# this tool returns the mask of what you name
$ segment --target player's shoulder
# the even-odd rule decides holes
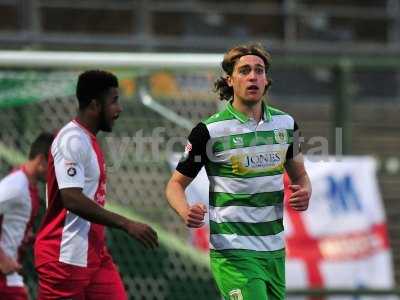
[[[294,120],[293,116],[292,116],[288,113],[282,110],[272,106],[268,105],[267,108],[268,113],[273,119],[274,117],[287,119]]]
[[[71,147],[78,148],[90,146],[90,138],[88,134],[77,124],[73,121],[70,122],[63,126],[58,132],[53,142],[51,147],[52,151],[62,148],[63,149],[65,148],[70,149]]]
[[[195,140],[199,142],[207,142],[210,137],[209,131],[207,127],[204,122],[199,122],[191,131],[189,136],[189,140],[192,142],[196,141]]]
[[[292,116],[288,113],[282,110],[272,106],[268,105],[267,108],[267,112],[273,122],[279,124],[279,126],[283,127],[287,127],[292,130],[295,126],[296,122],[293,116]]]
[[[4,177],[0,182],[0,202],[6,200],[6,199],[19,198],[23,195],[27,193],[29,188],[29,182],[25,174],[22,170],[17,170]]]
[[[70,121],[61,128],[58,132],[56,136],[56,138],[61,138],[67,135],[74,135],[75,137],[86,136],[84,129],[81,128],[76,122],[72,121]]]
[[[287,116],[291,117],[290,114],[282,110],[272,106],[268,105],[267,104],[267,109],[269,114],[272,116]]]
[[[214,123],[221,122],[234,119],[234,117],[230,111],[226,108],[222,110],[202,120],[202,124],[203,122],[206,126]]]

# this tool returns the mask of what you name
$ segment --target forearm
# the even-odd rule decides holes
[[[0,245],[0,265],[3,265],[5,261],[9,259],[9,258]]]
[[[11,257],[6,254],[4,250],[0,246],[0,273],[4,274],[8,274],[19,271],[21,267],[19,263]]]
[[[305,168],[304,163],[304,158],[302,154],[300,153],[293,159],[286,162],[285,167],[286,170],[291,182],[291,184],[298,185],[309,190],[311,193],[311,183]]]
[[[166,190],[166,196],[169,204],[177,213],[180,217],[184,218],[184,217],[187,212],[189,208],[185,194],[185,188],[179,183],[175,181],[171,180],[167,185]]]
[[[296,174],[296,176],[291,177],[291,183],[295,185],[299,185],[303,188],[305,188],[311,192],[311,183],[309,178],[306,172],[302,172],[301,174]]]
[[[124,229],[127,219],[122,216],[107,210],[102,207],[93,201],[82,194],[76,194],[72,196],[65,196],[64,207],[73,213],[91,222],[111,227],[120,229]]]

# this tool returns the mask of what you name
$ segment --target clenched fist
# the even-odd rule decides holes
[[[289,185],[290,190],[291,189],[292,193],[289,198],[289,204],[294,210],[299,211],[304,211],[308,208],[309,202],[311,196],[311,192],[307,189],[298,185]]]
[[[200,203],[198,203],[189,207],[185,214],[182,217],[186,225],[187,226],[191,228],[198,228],[203,226],[204,224],[204,217],[207,212],[207,209],[205,205]]]

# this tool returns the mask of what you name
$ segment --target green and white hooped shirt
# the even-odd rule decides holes
[[[230,102],[225,109],[200,123],[194,128],[189,136],[183,157],[177,167],[177,171],[193,179],[204,165],[210,182],[209,194],[210,244],[211,256],[241,255],[267,257],[280,257],[284,256],[283,221],[283,183],[284,163],[293,157],[293,139],[294,133],[298,128],[293,118],[284,112],[263,104],[263,118],[258,123],[253,119],[234,109]]]

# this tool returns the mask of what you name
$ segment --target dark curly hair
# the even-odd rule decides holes
[[[225,73],[230,76],[232,75],[236,62],[243,56],[248,55],[255,55],[259,57],[264,61],[265,67],[265,73],[269,70],[271,59],[270,54],[259,44],[247,44],[230,48],[225,54],[221,66]],[[214,91],[219,94],[220,100],[229,100],[233,98],[233,88],[228,85],[226,77],[219,77],[214,83]],[[272,83],[271,79],[267,77],[268,81],[264,93],[265,93]]]
[[[90,104],[91,100],[95,99],[100,100],[109,89],[118,87],[118,81],[117,77],[113,74],[107,71],[99,70],[89,70],[84,72],[79,75],[78,81],[76,89],[76,96],[78,100],[80,110],[84,109]]]

